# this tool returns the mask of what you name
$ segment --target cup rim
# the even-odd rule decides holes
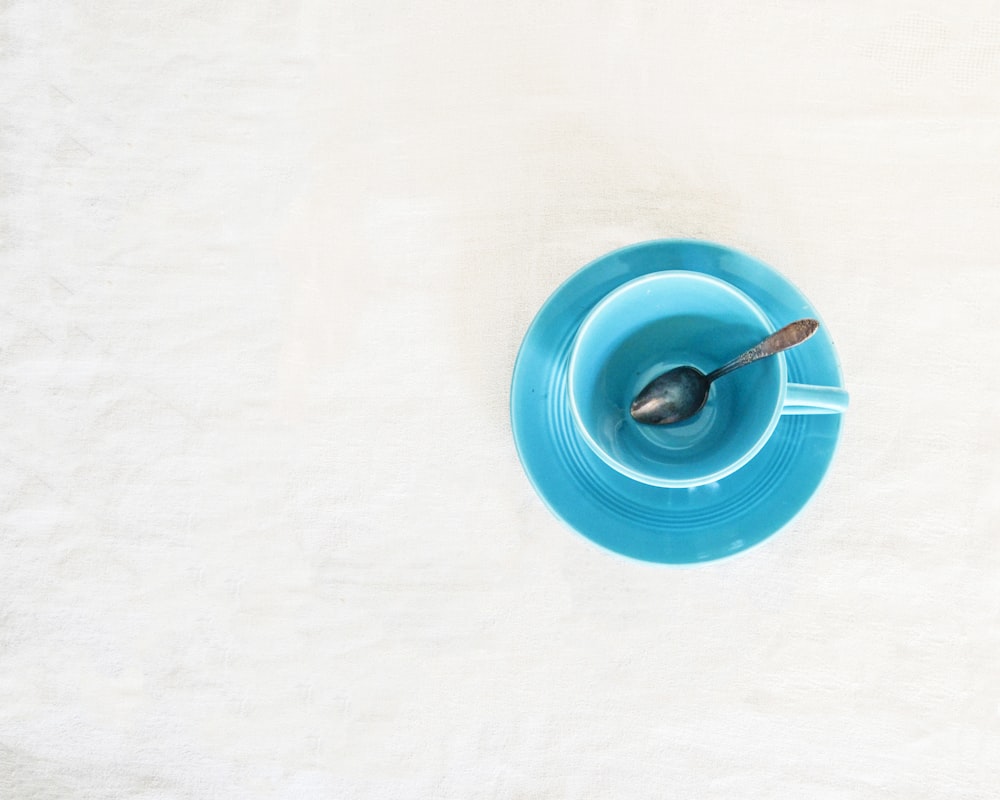
[[[570,411],[577,429],[586,443],[604,462],[623,475],[648,485],[666,488],[688,488],[713,483],[731,474],[742,467],[760,451],[770,438],[780,419],[785,400],[788,381],[785,354],[777,353],[779,390],[768,424],[754,443],[736,460],[707,475],[680,479],[665,478],[639,471],[615,458],[596,441],[584,423],[578,406],[575,387],[580,342],[602,312],[621,295],[639,285],[663,281],[680,279],[706,283],[729,293],[746,306],[758,318],[769,335],[777,329],[760,306],[746,293],[724,280],[701,272],[676,269],[649,273],[622,284],[611,291],[589,310],[574,336],[567,369],[567,386]]]

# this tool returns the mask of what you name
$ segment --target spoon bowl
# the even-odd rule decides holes
[[[670,424],[682,421],[694,415],[704,406],[708,396],[710,385],[706,375],[693,366],[680,366],[667,371],[656,378],[645,387],[631,404],[630,411],[631,415],[636,421],[647,424]]]

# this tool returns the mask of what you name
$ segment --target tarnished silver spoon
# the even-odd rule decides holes
[[[630,411],[632,418],[640,423],[660,425],[676,423],[689,418],[699,411],[706,401],[711,383],[722,376],[762,358],[770,356],[801,344],[816,332],[820,324],[816,319],[805,318],[789,324],[769,336],[761,342],[707,375],[692,366],[680,366],[663,373],[642,389],[631,404]]]

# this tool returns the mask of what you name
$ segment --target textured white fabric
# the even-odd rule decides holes
[[[0,798],[342,798],[995,798],[1000,790],[1000,335],[1000,8],[994,2],[504,2],[7,0],[0,11],[0,226]],[[557,523],[533,492],[515,456],[507,413],[510,370],[522,335],[539,305],[567,275],[594,257],[626,243],[663,236],[703,237],[745,250],[787,274],[819,308],[835,337],[853,400],[839,452],[819,495],[792,525],[764,546],[732,560],[687,571],[649,566],[608,555]]]

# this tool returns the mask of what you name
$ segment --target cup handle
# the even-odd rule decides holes
[[[782,414],[791,415],[822,414],[841,413],[847,409],[849,402],[849,395],[845,390],[835,387],[788,383],[786,387],[785,399]]]

